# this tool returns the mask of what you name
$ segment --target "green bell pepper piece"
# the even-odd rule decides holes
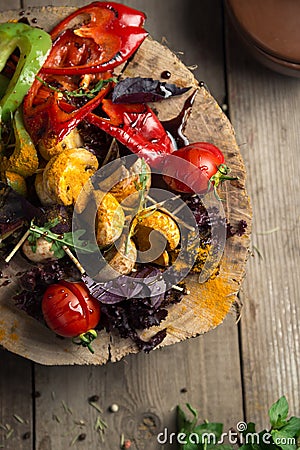
[[[6,77],[4,75],[0,74],[0,100],[5,93],[9,84],[9,82],[10,80]]]
[[[8,165],[7,169],[20,175],[24,177],[32,176],[36,171],[38,169],[39,163],[37,151],[24,125],[22,112],[19,108],[14,115],[13,122],[13,126],[15,137],[15,148],[13,152],[8,161]]]
[[[46,59],[52,44],[50,35],[41,29],[34,28],[26,24],[13,22],[9,22],[0,24],[0,72],[2,71],[8,59],[14,50],[18,47],[20,51],[20,57],[14,74],[8,85],[5,93],[0,102],[0,112],[1,110],[0,124],[9,120],[12,114],[20,105],[25,95],[26,95],[36,76]]]

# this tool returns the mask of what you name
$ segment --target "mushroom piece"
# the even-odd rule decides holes
[[[107,262],[100,271],[95,278],[98,282],[103,282],[111,280],[121,275],[126,275],[132,272],[133,268],[134,268],[137,256],[137,252],[135,244],[132,239],[127,236],[123,235],[104,255]]]
[[[52,242],[48,242],[44,237],[37,238],[35,251],[33,250],[32,245],[27,239],[23,244],[22,249],[24,254],[29,260],[33,262],[38,263],[57,260],[58,259],[54,254],[53,250],[51,250]]]
[[[65,206],[75,204],[78,197],[84,185],[96,171],[98,167],[97,157],[87,150],[82,148],[77,148],[75,149],[68,149],[52,158],[47,164],[43,173],[43,182],[44,188],[54,202],[65,205]]]
[[[180,231],[175,221],[167,214],[158,210],[154,210],[153,212],[141,213],[135,218],[136,224],[134,227],[134,231],[133,238],[139,251],[138,256],[139,262],[152,262],[161,265],[168,265],[169,261],[168,252],[174,250],[179,245],[180,239]]]
[[[96,227],[96,238],[98,246],[106,246],[110,245],[118,239],[121,235],[124,228],[125,219],[125,215],[123,210],[119,203],[113,195],[108,193],[101,198],[101,202],[97,210]],[[98,194],[104,195],[99,191],[95,191],[94,194],[97,203]]]
[[[151,186],[151,171],[150,167],[142,158],[138,158],[130,168],[126,168],[124,164],[120,165],[119,161],[110,164],[108,176],[99,182],[99,188],[104,191],[109,190],[109,192],[115,196],[119,203],[122,203],[122,207],[127,209],[138,207],[141,199],[141,192],[146,196]],[[109,187],[114,184],[112,188]]]
[[[44,145],[40,144],[38,149],[42,157],[47,161],[48,161],[53,157],[63,152],[68,149],[80,148],[83,144],[83,141],[81,136],[76,128],[75,128],[62,140],[56,145],[55,146],[50,148],[46,148]]]
[[[43,181],[43,173],[41,172],[36,174],[35,181],[35,190],[38,197],[40,201],[43,206],[54,205],[55,203],[49,195],[46,190]]]

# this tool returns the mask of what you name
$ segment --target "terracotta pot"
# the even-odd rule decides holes
[[[293,76],[300,77],[300,0],[225,0],[226,7],[230,18],[242,40],[255,58],[269,68],[283,74]]]

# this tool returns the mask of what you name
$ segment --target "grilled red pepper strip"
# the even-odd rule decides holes
[[[143,13],[124,5],[111,2],[94,2],[77,10],[60,23],[52,30],[51,35],[54,42],[51,53],[42,69],[42,73],[71,75],[75,74],[96,73],[110,70],[126,61],[140,45],[148,34],[143,27],[146,17]],[[74,20],[79,24],[74,27]]]
[[[175,150],[170,139],[158,118],[148,105],[140,104],[123,105],[119,104],[113,104],[111,100],[104,99],[102,103],[102,107],[104,111],[109,117],[109,119],[103,118],[91,113],[86,116],[87,120],[115,138],[129,149],[140,157],[143,157],[148,164],[154,168],[160,168],[163,162],[165,155],[171,153]]]
[[[36,79],[23,102],[24,121],[25,126],[31,137],[35,145],[41,144],[46,148],[51,148],[61,141],[64,137],[82,121],[86,115],[100,104],[102,100],[107,94],[111,88],[111,83],[107,83],[94,98],[78,109],[74,106],[67,103],[60,93],[49,89],[46,93],[46,98],[43,102],[39,97],[39,103],[35,104],[36,100],[39,96],[39,91],[42,86],[41,80]]]

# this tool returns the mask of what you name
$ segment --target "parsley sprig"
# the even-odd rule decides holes
[[[71,91],[60,89],[48,83],[40,77],[36,75],[36,79],[37,79],[44,85],[49,88],[49,89],[59,93],[64,97],[69,100],[73,97],[85,97],[89,99],[91,99],[95,97],[107,83],[113,82],[115,83],[117,82],[117,78],[100,79],[95,85],[93,88],[89,89],[85,89],[81,87],[75,90]]]
[[[37,247],[37,241],[41,236],[47,241],[52,243],[51,249],[54,253],[54,256],[59,259],[65,255],[65,251],[63,247],[65,246],[85,252],[94,252],[98,250],[98,247],[82,239],[82,237],[85,233],[85,230],[80,229],[73,232],[68,232],[61,234],[57,234],[50,230],[60,223],[60,220],[57,218],[44,224],[44,226],[38,226],[32,221],[29,229],[30,233],[28,237],[28,240],[31,245],[32,251],[35,252]]]

